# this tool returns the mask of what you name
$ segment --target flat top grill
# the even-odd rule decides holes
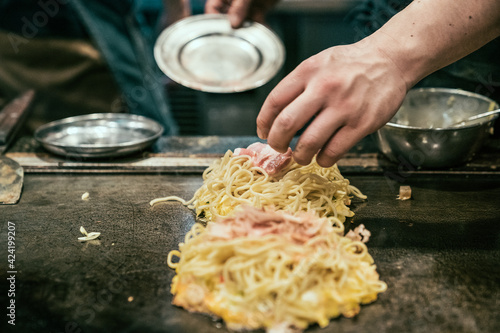
[[[22,332],[59,332],[71,327],[87,332],[227,332],[226,328],[207,316],[191,313],[171,305],[170,283],[174,273],[166,264],[167,253],[175,248],[195,221],[194,213],[177,202],[163,203],[150,208],[149,200],[173,194],[189,200],[201,184],[201,165],[190,170],[158,165],[141,169],[132,165],[143,158],[130,157],[127,161],[55,161],[55,157],[32,151],[20,152],[11,150],[9,156],[38,158],[49,165],[28,165],[22,197],[18,205],[0,206],[2,225],[1,238],[7,240],[7,221],[15,224],[16,329]],[[324,329],[313,326],[306,332],[500,332],[500,320],[497,315],[500,296],[500,179],[498,171],[488,170],[405,171],[398,173],[397,165],[391,168],[365,161],[371,167],[349,166],[345,160],[343,174],[369,198],[365,201],[355,198],[351,206],[356,215],[345,223],[348,230],[362,223],[373,233],[367,245],[381,278],[389,286],[376,302],[362,307],[359,315],[352,319],[336,318]],[[220,151],[203,151],[196,147],[191,152],[155,152],[155,157],[199,159],[204,157],[216,158]],[[88,231],[102,232],[98,241],[79,243],[81,225]],[[405,201],[395,199],[400,185],[412,186],[413,199]],[[9,290],[7,269],[0,271],[0,289]],[[360,161],[377,157],[361,150],[355,157]],[[104,164],[122,164],[123,170],[117,172],[116,167],[102,168]],[[235,143],[218,138],[219,145],[231,145]],[[89,200],[82,200],[81,195],[89,191]],[[403,178],[391,177],[388,171]],[[204,138],[206,144],[215,138]],[[178,140],[179,149],[183,140]]]

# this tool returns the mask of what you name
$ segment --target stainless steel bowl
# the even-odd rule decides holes
[[[467,126],[457,127],[451,126],[468,117],[498,108],[498,104],[485,96],[457,89],[437,88],[420,88],[410,90],[398,112],[390,122],[373,134],[375,140],[381,152],[393,162],[424,168],[446,168],[460,165],[470,160],[493,131],[493,124],[498,115],[493,115],[479,120]]]
[[[153,144],[163,133],[163,126],[155,121],[140,115],[111,113],[97,113],[66,118],[43,125],[36,130],[34,136],[46,149],[53,153],[70,157],[99,158],[120,156],[144,150]]]

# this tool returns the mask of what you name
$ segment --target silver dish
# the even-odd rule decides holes
[[[498,108],[498,104],[485,96],[457,89],[437,88],[422,88],[410,90],[399,110],[390,122],[373,134],[376,143],[380,151],[389,159],[407,170],[421,168],[446,168],[458,166],[472,159],[493,131],[494,122],[498,115],[493,115],[479,119],[468,125],[457,127],[452,126],[458,122],[471,116],[483,113]]]
[[[246,22],[242,28],[236,29],[231,28],[227,15],[223,14],[205,14],[192,16],[177,22],[163,31],[158,38],[155,44],[154,51],[155,60],[162,71],[172,80],[182,85],[193,89],[207,92],[222,93],[240,92],[260,87],[274,77],[283,64],[285,56],[285,49],[282,42],[275,33],[259,23],[251,22]]]
[[[129,114],[101,113],[66,118],[43,125],[36,130],[34,137],[39,142],[48,150],[53,153],[70,157],[77,157],[96,158],[120,156],[147,149],[163,132],[163,127],[155,121],[142,116]]]

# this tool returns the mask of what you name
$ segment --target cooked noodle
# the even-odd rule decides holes
[[[360,311],[360,305],[375,301],[378,293],[386,291],[386,284],[380,281],[371,257],[364,243],[343,237],[337,233],[326,218],[319,219],[310,213],[301,213],[297,217],[281,212],[275,212],[266,217],[249,209],[235,217],[222,219],[216,223],[209,222],[206,228],[197,222],[186,236],[184,242],[179,244],[179,250],[170,251],[167,264],[177,272],[172,283],[172,292],[175,296],[173,303],[192,311],[209,313],[221,317],[231,329],[275,328],[281,326],[303,329],[314,322],[325,328],[331,318],[341,315],[352,317]],[[244,227],[250,219],[259,220],[251,226]],[[174,257],[179,257],[179,261],[174,263]],[[251,232],[262,232],[261,236]]]
[[[243,204],[259,208],[270,206],[293,213],[304,211],[311,211],[322,217],[326,217],[343,233],[345,218],[355,215],[347,206],[352,195],[363,199],[367,198],[357,188],[349,184],[349,180],[344,178],[336,165],[329,168],[322,168],[315,161],[304,167],[293,161],[284,170],[273,176],[269,176],[262,168],[253,165],[249,157],[244,155],[235,156],[230,150],[221,159],[216,161],[203,172],[203,184],[189,201],[173,196],[153,200],[150,204],[167,201],[176,200],[196,211],[197,215],[203,217],[208,221],[221,217],[230,215],[235,208]]]

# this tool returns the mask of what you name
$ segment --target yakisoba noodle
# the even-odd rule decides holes
[[[244,155],[235,156],[230,150],[223,157],[215,162],[203,172],[203,185],[196,192],[191,200],[187,201],[177,197],[169,197],[152,200],[151,205],[161,201],[176,200],[195,210],[198,215],[208,220],[230,215],[234,209],[242,204],[260,208],[270,206],[293,213],[304,211],[314,211],[318,216],[329,218],[331,222],[343,231],[345,218],[355,215],[347,206],[352,195],[361,198],[367,198],[357,188],[349,184],[349,180],[344,178],[336,165],[329,168],[322,168],[315,161],[304,167],[293,161],[276,175],[271,176],[262,168],[254,165],[249,157]]]
[[[377,294],[385,291],[387,286],[379,278],[373,261],[364,243],[344,237],[335,232],[328,219],[315,216],[311,213],[304,213],[294,216],[281,212],[260,212],[249,208],[233,217],[222,219],[216,223],[209,222],[206,228],[197,222],[185,237],[184,243],[179,243],[179,250],[170,251],[167,264],[176,270],[176,275],[172,282],[173,303],[194,312],[209,313],[222,318],[230,329],[281,329],[293,328],[304,329],[315,323],[322,327],[328,325],[330,319],[341,315],[352,317],[360,311],[360,305],[376,301]],[[245,227],[249,219],[255,220]],[[308,227],[303,225],[309,220]]]

